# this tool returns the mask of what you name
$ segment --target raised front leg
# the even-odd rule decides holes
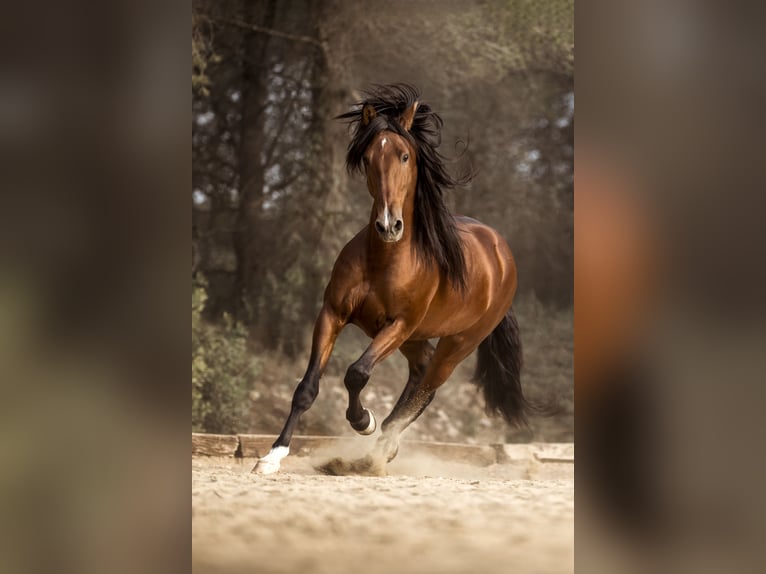
[[[372,434],[376,428],[376,423],[374,415],[371,411],[363,407],[360,400],[360,394],[367,383],[375,365],[386,358],[404,343],[411,332],[403,319],[397,319],[382,329],[375,337],[370,345],[360,358],[349,367],[344,380],[349,396],[349,403],[346,415],[347,419],[354,430],[364,435]]]
[[[290,413],[281,433],[266,456],[260,458],[253,471],[262,474],[270,474],[280,469],[280,462],[289,452],[289,443],[301,415],[310,408],[318,394],[320,378],[326,366],[334,346],[335,342],[345,323],[329,306],[325,304],[315,324],[311,354],[307,370],[294,393]]]
[[[349,461],[339,458],[332,459],[317,469],[322,472],[335,475],[355,474],[368,475],[384,475],[386,471],[386,463],[394,458],[397,454],[400,435],[407,426],[419,416],[434,396],[437,388],[446,381],[456,366],[475,349],[481,339],[467,338],[462,335],[441,338],[420,382],[417,376],[409,382],[396,406],[383,423],[383,432],[370,453],[360,459]]]

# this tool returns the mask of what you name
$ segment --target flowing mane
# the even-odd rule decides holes
[[[419,101],[419,91],[408,83],[383,86],[377,85],[364,93],[365,100],[357,103],[352,111],[340,115],[335,118],[346,120],[354,127],[354,133],[347,150],[346,165],[349,172],[363,172],[362,157],[375,136],[383,130],[391,131],[407,139],[416,150],[417,160],[417,183],[413,224],[414,236],[413,247],[420,258],[428,265],[436,264],[446,279],[462,294],[466,288],[466,269],[462,240],[459,235],[454,217],[449,211],[443,197],[443,191],[464,183],[448,174],[444,165],[444,159],[438,151],[441,140],[442,119],[425,103]],[[403,129],[399,122],[400,115],[416,101],[419,102],[410,132]],[[362,125],[362,109],[365,104],[373,105],[377,114],[367,126]]]

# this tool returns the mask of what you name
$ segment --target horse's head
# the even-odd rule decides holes
[[[411,214],[417,178],[416,148],[405,137],[391,130],[382,130],[373,137],[362,158],[365,166],[368,189],[374,200],[373,213],[374,227],[381,239],[386,242],[397,242],[404,236],[405,214]],[[418,103],[416,102],[405,110],[398,122],[406,133],[411,129]],[[362,110],[362,125],[366,127],[376,118],[376,109],[367,103]]]

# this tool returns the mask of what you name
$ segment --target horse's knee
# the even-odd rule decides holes
[[[431,345],[429,343],[423,350],[419,361],[421,368],[425,371],[430,363],[433,356],[435,352],[435,348]]]
[[[301,381],[294,394],[292,404],[294,409],[298,411],[303,412],[309,409],[315,400],[318,394],[318,381],[311,379]]]
[[[415,382],[419,382],[423,377],[427,368],[428,364],[426,363],[415,363],[409,365],[409,380]]]
[[[347,371],[344,380],[344,384],[349,392],[360,392],[369,379],[370,375],[369,370],[357,362],[351,365]]]
[[[433,346],[429,344],[423,346],[419,354],[415,357],[408,357],[409,361],[410,378],[414,380],[418,380],[422,378],[426,371],[430,363],[435,350]]]

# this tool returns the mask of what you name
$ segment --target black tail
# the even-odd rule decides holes
[[[529,401],[523,396],[520,379],[522,364],[522,349],[518,324],[512,309],[510,309],[501,322],[478,347],[476,369],[473,382],[483,389],[487,415],[500,415],[509,423],[520,427],[528,425],[527,415],[540,413],[544,410]]]

